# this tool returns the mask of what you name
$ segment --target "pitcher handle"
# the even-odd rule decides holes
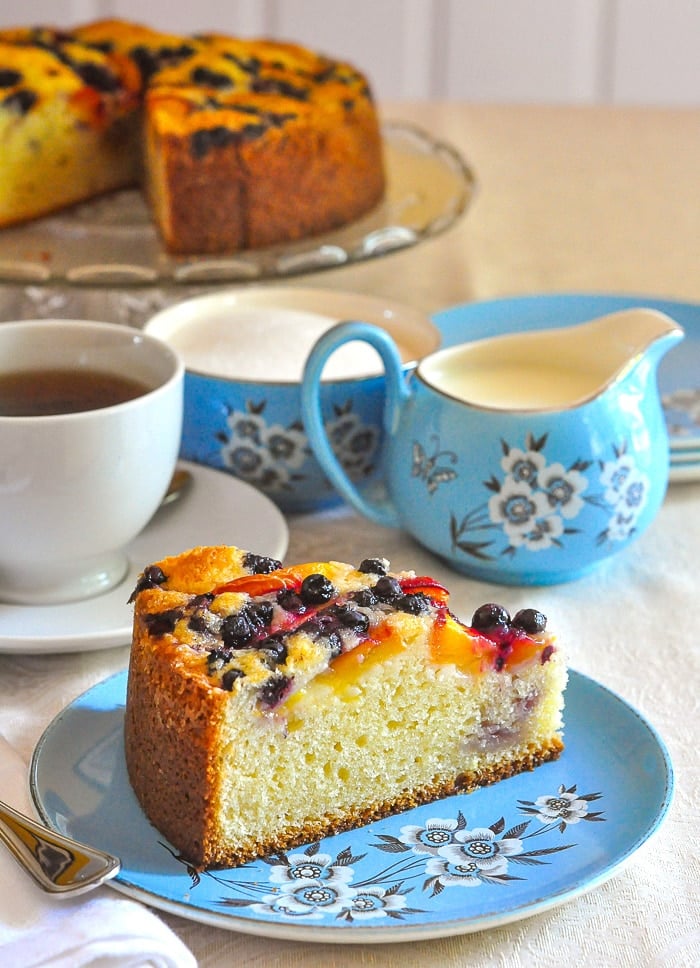
[[[396,510],[389,500],[382,502],[370,500],[362,495],[345,471],[330,445],[322,417],[320,396],[321,376],[325,364],[332,354],[347,342],[358,340],[367,343],[376,349],[383,362],[386,378],[386,391],[382,422],[385,434],[392,434],[397,426],[402,403],[409,394],[403,374],[403,363],[391,335],[379,327],[356,321],[347,321],[338,324],[321,336],[312,349],[305,366],[302,388],[302,416],[311,447],[324,472],[344,499],[369,519],[382,526],[399,527],[400,523]]]

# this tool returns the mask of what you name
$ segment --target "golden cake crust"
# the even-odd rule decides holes
[[[82,102],[71,99],[64,109],[63,129],[79,131],[87,105],[109,125],[113,100],[100,85],[105,71],[117,74],[131,97],[129,111],[135,112],[134,94],[140,95],[143,114],[142,154],[144,187],[154,218],[167,249],[176,254],[220,253],[295,241],[346,224],[372,209],[384,195],[385,181],[381,134],[367,79],[353,67],[290,43],[232,38],[217,34],[188,37],[163,33],[126,21],[106,19],[65,31],[49,27],[9,28],[0,32],[0,43],[21,49],[26,66],[21,82],[36,100],[53,101],[62,97],[54,82],[38,74],[38,65],[48,56],[61,61],[69,57],[100,62],[102,74],[84,72]],[[30,192],[14,211],[10,196],[0,211],[0,226],[30,218],[99,192],[135,182],[136,168],[131,157],[119,178],[113,174],[103,183],[80,178],[78,164],[71,180],[57,186],[48,204],[39,197],[33,211]],[[0,92],[0,122],[31,126],[34,103],[27,104],[18,120],[15,102]],[[89,165],[90,155],[77,134],[63,146]],[[47,117],[41,135],[50,144],[55,126]],[[33,160],[17,151],[16,170]],[[5,66],[0,47],[0,77]]]

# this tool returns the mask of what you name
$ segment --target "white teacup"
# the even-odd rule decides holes
[[[123,578],[129,566],[125,548],[147,524],[163,498],[176,463],[181,439],[184,367],[178,355],[161,341],[123,326],[95,322],[59,319],[0,323],[0,601],[30,604],[53,604],[86,598],[111,589]]]

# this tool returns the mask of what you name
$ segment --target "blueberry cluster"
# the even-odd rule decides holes
[[[119,90],[121,86],[120,81],[110,69],[104,65],[89,61],[81,63],[77,62],[72,65],[74,70],[85,84],[103,93],[113,93]]]
[[[543,613],[533,608],[520,609],[511,619],[509,611],[499,604],[488,603],[479,607],[473,614],[471,625],[474,630],[481,633],[498,645],[499,652],[494,661],[494,666],[497,671],[503,669],[508,654],[512,647],[513,641],[519,632],[534,636],[545,631],[547,620]],[[546,661],[553,650],[549,647],[543,651],[541,660]]]
[[[282,565],[281,561],[268,556],[263,556],[250,552],[246,552],[243,558],[243,567],[252,574],[268,574],[274,571],[281,569]]]
[[[190,73],[190,79],[194,84],[217,89],[228,89],[232,87],[233,83],[231,77],[228,75],[200,65],[194,68]]]
[[[271,94],[281,96],[300,101],[307,101],[309,97],[309,93],[308,88],[298,87],[287,81],[277,78],[269,78],[256,77],[251,83],[251,91],[255,93]]]
[[[281,128],[287,121],[295,119],[296,115],[290,112],[265,112],[237,104],[233,110],[242,114],[256,116],[257,120],[245,124],[239,128],[234,129],[221,125],[217,125],[195,131],[191,136],[189,145],[191,155],[198,159],[204,157],[210,150],[225,147],[232,144],[241,144],[254,140],[262,135],[271,128]],[[228,107],[219,103],[215,98],[207,98],[207,107],[211,108]]]
[[[514,629],[519,629],[528,634],[537,634],[545,631],[547,620],[543,613],[532,608],[520,609],[512,619],[508,610],[499,604],[488,603],[479,607],[474,613],[471,624],[472,628],[491,637],[497,637],[510,632]]]
[[[416,615],[424,613],[429,609],[431,602],[430,598],[422,592],[410,593],[404,592],[399,581],[395,578],[385,575],[380,577],[374,586],[370,588],[365,588],[351,594],[352,600],[363,607],[375,607],[382,604],[389,605],[397,610]]]
[[[389,562],[380,558],[366,558],[359,565],[358,572],[372,577],[374,582],[343,597],[330,579],[320,572],[310,574],[293,587],[275,588],[251,598],[237,611],[223,617],[210,609],[215,594],[194,595],[185,605],[143,616],[150,634],[157,636],[172,633],[178,621],[185,621],[192,632],[203,633],[204,640],[196,647],[206,652],[206,669],[209,677],[216,677],[222,688],[230,691],[245,672],[231,664],[243,652],[254,649],[259,659],[271,673],[260,688],[259,701],[262,708],[270,709],[282,701],[292,687],[292,678],[281,671],[288,658],[288,635],[298,631],[323,644],[328,651],[329,660],[354,647],[366,638],[370,631],[372,610],[396,610],[415,615],[426,613],[433,603],[424,591],[406,592],[398,579],[388,574]],[[279,570],[282,564],[274,559],[249,553],[242,559],[246,573],[264,575]],[[163,584],[167,579],[158,565],[144,569],[135,592]]]
[[[149,565],[144,570],[139,578],[135,587],[128,600],[129,604],[133,602],[138,594],[145,590],[157,587],[163,584],[167,581],[167,577],[159,566],[155,565]]]
[[[166,45],[156,49],[143,45],[137,45],[130,52],[130,56],[136,64],[144,81],[148,79],[163,67],[177,65],[195,53],[195,47],[187,42],[182,44],[170,46]]]

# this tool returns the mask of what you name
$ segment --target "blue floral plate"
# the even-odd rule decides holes
[[[685,329],[685,340],[666,355],[659,367],[658,380],[672,449],[700,446],[700,305],[648,296],[575,293],[557,293],[498,299],[465,304],[449,308],[434,315],[432,319],[443,335],[443,345],[447,346],[511,332],[569,326],[627,308],[642,307],[654,308],[672,317]]]
[[[674,777],[668,752],[652,727],[617,695],[579,673],[572,671],[566,697],[565,751],[558,761],[467,795],[454,796],[298,849],[236,868],[196,875],[145,819],[127,780],[122,740],[126,679],[125,671],[98,684],[67,707],[46,730],[36,748],[31,765],[31,791],[40,814],[50,826],[121,857],[122,870],[109,885],[152,906],[200,922],[246,933],[296,940],[345,943],[420,940],[482,930],[537,914],[567,901],[607,880],[656,831],[670,808]]]

